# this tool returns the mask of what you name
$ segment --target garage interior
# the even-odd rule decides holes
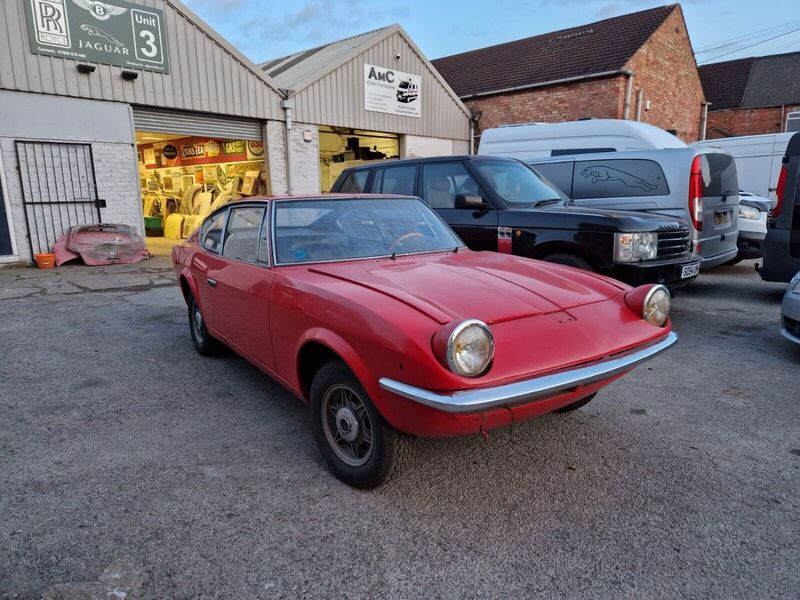
[[[153,255],[168,255],[176,242],[189,236],[211,212],[228,201],[266,192],[265,153],[263,141],[158,131],[143,131],[136,129],[137,156],[147,247]]]
[[[400,158],[400,147],[399,136],[395,134],[360,130],[351,128],[340,127],[320,126],[319,131],[320,179],[320,188],[322,192],[328,192],[342,171],[349,167],[371,161],[395,158]]]

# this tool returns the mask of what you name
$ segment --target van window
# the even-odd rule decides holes
[[[575,161],[572,196],[575,200],[584,199],[653,196],[669,195],[669,189],[663,171],[658,163],[652,160],[634,159],[597,159],[586,161]]]
[[[716,153],[708,153],[706,154],[701,154],[701,160],[702,174],[704,186],[704,196],[712,197],[721,196],[737,193],[739,189],[738,179],[735,162],[732,156],[728,154]]]
[[[365,192],[369,171],[365,169],[366,170],[354,171],[348,174],[343,181],[338,191],[340,193],[360,193]]]
[[[372,192],[377,193],[394,194],[413,195],[417,167],[414,165],[407,165],[376,170],[374,181],[372,185]]]
[[[555,149],[551,151],[551,156],[559,156],[581,154],[613,152],[617,150],[614,148],[577,148],[575,149]]]
[[[556,186],[565,194],[570,198],[572,194],[573,166],[574,162],[570,161],[568,162],[560,162],[536,164],[529,165],[550,182]]]

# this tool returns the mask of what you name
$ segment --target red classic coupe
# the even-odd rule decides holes
[[[565,266],[496,253],[469,251],[447,225],[418,198],[390,196],[329,196],[257,199],[231,203],[211,214],[194,234],[173,250],[174,265],[188,308],[191,336],[199,354],[214,355],[222,345],[232,348],[309,404],[314,435],[327,464],[341,480],[363,489],[379,485],[408,455],[409,436],[437,437],[481,432],[554,411],[569,411],[587,404],[602,387],[674,344],[678,337],[670,331],[668,290],[656,284],[632,288],[614,280]]]

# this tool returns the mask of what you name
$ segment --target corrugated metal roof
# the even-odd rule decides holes
[[[259,67],[282,89],[288,89],[297,92],[328,73],[354,54],[376,43],[384,37],[391,34],[397,26],[392,25],[374,30],[358,35],[261,63]]]

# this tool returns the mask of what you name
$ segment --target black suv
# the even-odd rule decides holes
[[[456,232],[470,249],[498,251],[565,264],[607,275],[633,285],[645,283],[662,283],[675,290],[698,275],[700,259],[693,251],[689,226],[677,218],[636,212],[570,207],[570,200],[532,168],[515,159],[491,156],[448,156],[432,158],[378,161],[343,170],[331,192],[404,194],[419,196],[437,212]]]

